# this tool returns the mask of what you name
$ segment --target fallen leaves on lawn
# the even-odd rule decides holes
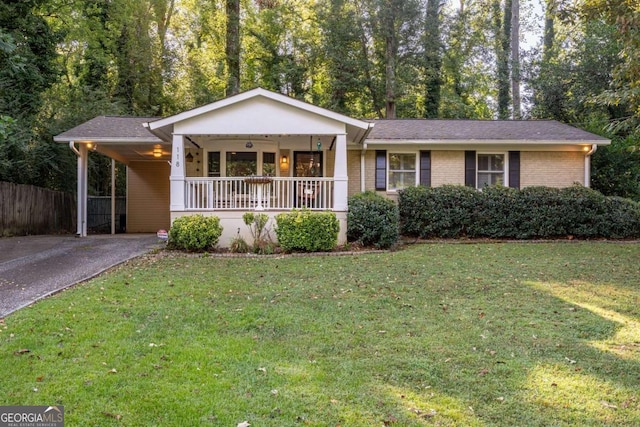
[[[117,373],[117,370],[114,368],[113,368],[109,370],[108,373],[113,374]]]
[[[600,403],[606,408],[613,409],[618,409],[618,406],[611,404],[605,401],[601,401]]]
[[[243,422],[237,424],[237,427],[249,427],[250,425],[251,424],[247,421],[243,421]]]
[[[28,353],[30,353],[30,350],[28,349],[21,349],[19,350],[15,352],[14,351],[14,355],[20,355]]]
[[[122,415],[120,414],[115,414],[107,412],[103,412],[102,414],[106,417],[111,418],[118,420],[118,421],[122,419]]]
[[[490,372],[489,369],[485,368],[481,369],[478,373],[478,375],[483,376],[489,373]]]
[[[415,408],[410,408],[409,411],[415,413],[418,417],[423,418],[430,418],[434,417],[437,413],[436,410],[432,409],[425,411]]]

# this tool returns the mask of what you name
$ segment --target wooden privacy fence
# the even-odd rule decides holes
[[[0,182],[0,236],[25,235],[76,232],[76,203],[74,195],[29,185]]]

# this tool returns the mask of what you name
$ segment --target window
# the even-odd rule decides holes
[[[416,153],[389,153],[388,180],[388,185],[387,190],[394,191],[400,190],[404,188],[416,185]]]
[[[262,175],[271,176],[276,176],[276,158],[275,153],[264,152],[263,155],[262,171]]]
[[[505,185],[505,154],[477,154],[477,188],[482,188],[486,186],[499,185]]]
[[[256,175],[257,173],[257,152],[226,152],[226,177],[238,177]]]
[[[220,152],[208,152],[208,177],[221,177],[220,156]]]

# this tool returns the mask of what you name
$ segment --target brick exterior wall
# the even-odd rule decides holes
[[[465,164],[464,151],[451,151],[433,150],[431,153],[432,175],[431,173],[432,186],[435,187],[441,186],[447,184],[464,185],[465,181]]]
[[[577,182],[584,185],[584,154],[580,152],[531,152],[521,151],[521,169],[520,173],[521,181],[521,187],[534,186],[544,186],[560,188],[570,186]]]
[[[348,150],[347,153],[348,186],[348,195],[351,196],[356,194],[360,192],[361,171],[360,164],[360,150]]]
[[[577,182],[584,185],[584,154],[580,152],[533,152],[521,151],[521,188],[529,186],[544,186],[561,188],[570,186]],[[459,185],[464,185],[465,177],[465,167],[464,150],[431,150],[432,168],[431,178],[433,188],[448,184]],[[347,157],[349,176],[349,196],[360,192],[360,152],[356,150],[350,150]],[[375,150],[368,150],[365,155],[365,168],[366,172],[365,185],[365,190],[375,190]],[[393,199],[397,198],[394,193],[379,192],[380,194]]]

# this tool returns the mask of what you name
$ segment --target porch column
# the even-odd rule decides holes
[[[77,163],[77,235],[80,237],[87,237],[87,210],[88,188],[88,151],[87,144],[79,144],[78,148]]]
[[[170,178],[170,211],[185,211],[185,177],[184,154],[184,141],[182,135],[173,135],[172,148],[171,173]]]
[[[347,211],[348,205],[347,201],[348,197],[348,186],[347,157],[346,134],[336,134],[334,176],[334,211]]]

